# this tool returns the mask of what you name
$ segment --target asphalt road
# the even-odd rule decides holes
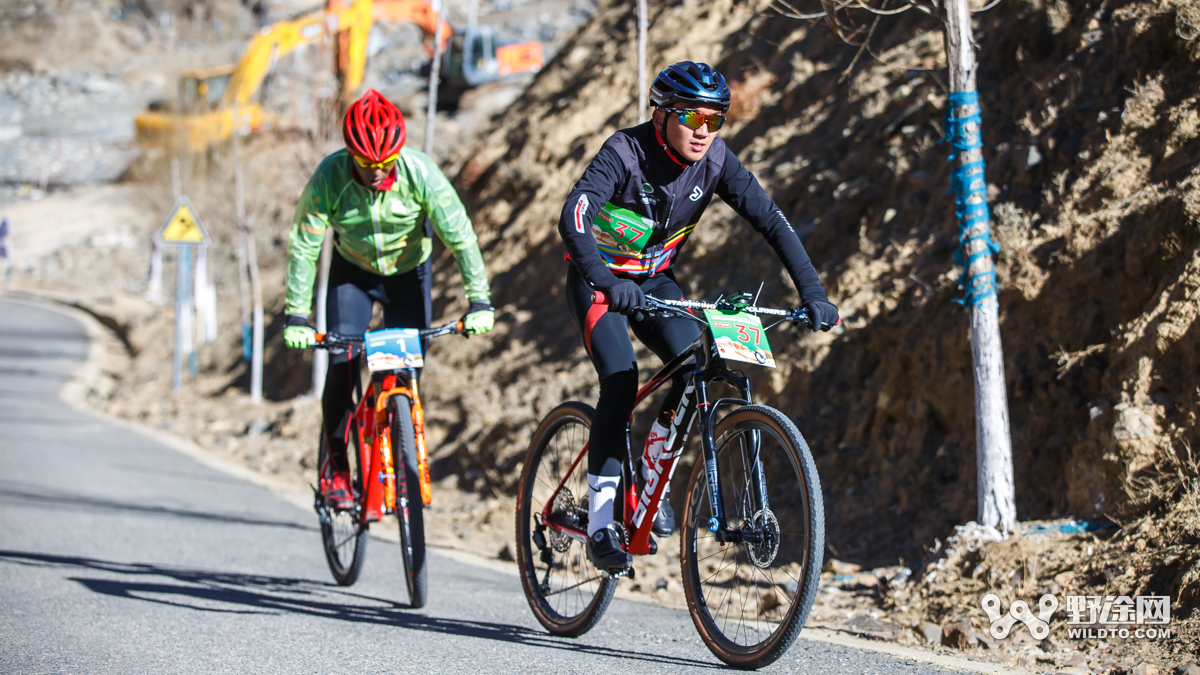
[[[458,673],[678,673],[723,668],[701,643],[686,613],[617,599],[599,626],[578,640],[546,635],[530,613],[516,577],[433,553],[430,562],[430,603],[420,611],[407,608],[396,545],[372,539],[361,579],[349,589],[335,586],[326,568],[315,516],[253,485],[209,468],[138,433],[68,407],[57,400],[55,391],[87,354],[86,332],[73,318],[44,308],[0,300],[0,673]],[[768,673],[901,674],[958,672],[875,653],[801,639]]]

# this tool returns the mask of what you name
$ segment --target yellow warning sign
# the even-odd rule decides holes
[[[160,227],[154,238],[158,243],[168,245],[206,245],[210,243],[210,238],[190,200],[186,197],[181,197],[176,203],[170,214]]]

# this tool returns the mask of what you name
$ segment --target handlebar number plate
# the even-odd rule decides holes
[[[708,321],[720,357],[724,359],[746,362],[773,368],[775,364],[767,338],[760,319],[756,316],[742,312],[729,312],[705,309],[704,313]]]
[[[423,367],[423,357],[419,329],[403,328],[393,328],[365,333],[365,350],[367,354],[368,371],[374,372]]]

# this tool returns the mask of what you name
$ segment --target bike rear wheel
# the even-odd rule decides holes
[[[794,424],[782,413],[764,406],[752,405],[736,409],[720,421],[715,430],[715,448],[726,526],[743,534],[743,543],[719,543],[708,525],[714,516],[705,462],[697,462],[691,476],[682,530],[683,546],[681,561],[685,592],[691,616],[705,644],[722,661],[737,668],[756,669],[774,662],[792,645],[805,622],[818,590],[824,543],[823,503],[817,471],[806,443]],[[761,458],[761,472],[755,469],[755,456]]]
[[[590,406],[577,402],[566,402],[550,412],[536,431],[526,456],[520,483],[516,525],[517,555],[523,589],[535,617],[552,634],[571,637],[582,635],[595,626],[606,610],[616,589],[617,580],[602,573],[588,561],[584,542],[553,530],[542,519],[547,503],[552,500],[551,516],[556,522],[573,525],[586,532],[588,506],[587,457],[579,457],[588,440],[594,412]],[[555,494],[560,483],[564,488]]]
[[[354,450],[355,442],[347,452],[351,469],[352,487],[356,496],[354,510],[338,510],[326,504],[320,495],[316,495],[316,506],[327,563],[336,582],[343,587],[355,584],[365,561],[369,533],[366,524],[361,522],[357,496],[362,494],[363,477],[357,454]],[[318,470],[326,470],[329,465],[329,452],[325,436],[322,432],[318,455]]]
[[[411,403],[407,397],[400,395],[390,396],[388,404],[391,415],[391,428],[393,460],[397,483],[396,507],[405,577],[411,607],[418,608],[425,606],[427,598],[427,574],[423,514],[423,501],[420,493],[415,435],[411,412]]]

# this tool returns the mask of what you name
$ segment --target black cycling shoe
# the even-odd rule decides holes
[[[675,516],[669,500],[664,496],[651,528],[652,532],[662,537],[668,537],[673,534],[675,527]]]
[[[632,556],[621,547],[619,536],[614,528],[606,527],[597,531],[589,537],[586,548],[588,559],[598,568],[610,572],[622,571],[632,565]]]

